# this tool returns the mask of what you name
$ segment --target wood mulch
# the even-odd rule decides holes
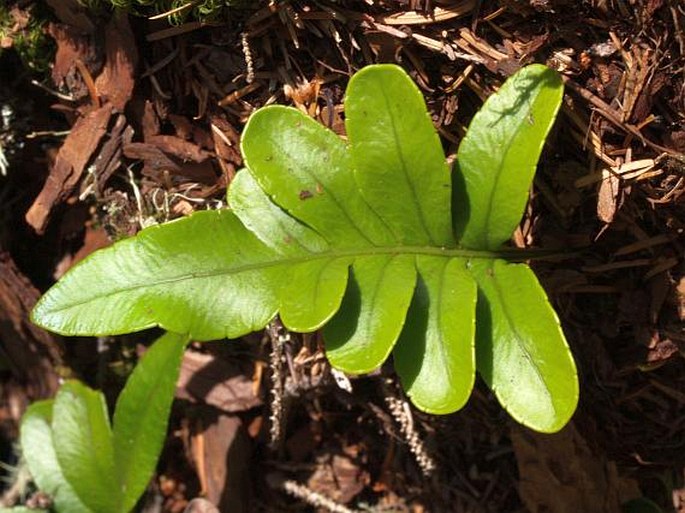
[[[341,388],[323,357],[318,336],[288,334],[276,329],[229,344],[221,342],[192,346],[185,359],[167,445],[142,511],[219,511],[570,512],[620,512],[622,503],[645,495],[668,511],[685,512],[685,330],[685,261],[685,7],[680,0],[303,0],[260,2],[250,9],[231,8],[224,22],[168,24],[166,20],[114,15],[96,20],[71,0],[56,3],[55,19],[45,28],[57,47],[51,75],[42,80],[23,70],[9,51],[0,55],[0,104],[15,113],[12,127],[0,124],[0,143],[16,145],[5,175],[0,175],[0,436],[0,459],[16,463],[8,444],[16,439],[19,418],[28,401],[53,395],[60,377],[77,376],[115,396],[148,335],[92,340],[64,340],[34,328],[26,318],[39,293],[85,255],[142,228],[199,210],[224,206],[225,189],[243,162],[238,147],[241,130],[252,111],[271,102],[293,105],[340,133],[344,133],[342,103],[346,82],[356,69],[374,62],[398,62],[412,75],[424,94],[449,157],[453,157],[471,116],[488,95],[523,64],[544,62],[561,73],[567,88],[561,114],[543,155],[528,208],[513,241],[519,247],[540,246],[569,252],[566,259],[534,265],[556,308],[579,367],[582,403],[571,424],[558,435],[537,435],[513,423],[480,382],[465,410],[442,418],[411,409],[394,382],[391,367],[352,381],[353,395]],[[16,487],[8,487],[2,501],[17,499]],[[21,11],[31,2],[15,2]]]

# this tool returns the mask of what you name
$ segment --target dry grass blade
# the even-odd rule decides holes
[[[474,9],[476,5],[476,0],[461,0],[448,7],[443,7],[437,6],[429,13],[424,13],[416,11],[406,11],[390,14],[377,16],[376,21],[389,25],[425,25],[443,22],[470,14]]]

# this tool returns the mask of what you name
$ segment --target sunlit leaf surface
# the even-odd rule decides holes
[[[542,146],[559,107],[563,87],[557,74],[542,65],[528,66],[508,80],[478,113],[460,147],[457,166],[452,176],[418,88],[398,66],[380,65],[367,67],[350,80],[345,102],[348,143],[296,109],[280,106],[265,107],[252,115],[243,132],[242,149],[247,168],[239,172],[228,191],[230,210],[201,212],[144,232],[95,254],[73,269],[41,299],[32,316],[39,325],[63,334],[92,335],[122,333],[157,326],[201,340],[237,337],[262,328],[278,313],[288,329],[305,332],[322,328],[330,363],[352,374],[372,371],[395,350],[396,369],[414,404],[427,411],[444,414],[461,408],[469,396],[477,366],[502,403],[518,421],[542,431],[558,430],[569,419],[577,400],[577,381],[574,364],[554,313],[531,272],[524,264],[507,268],[499,251],[519,222]],[[525,301],[512,307],[517,293],[525,294]],[[503,287],[502,297],[492,294]]]

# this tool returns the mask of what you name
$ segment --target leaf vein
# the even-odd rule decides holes
[[[439,302],[437,310],[437,315],[436,320],[439,337],[439,351],[448,381],[451,385],[453,383],[452,374],[452,370],[449,364],[449,358],[445,351],[444,336],[445,331],[442,327],[442,310],[441,306],[443,299],[444,284],[448,266],[450,262],[450,259],[446,259],[440,274],[441,279],[439,281],[437,296]]]
[[[400,160],[402,173],[403,178],[410,190],[414,209],[418,214],[418,218],[422,228],[427,235],[431,243],[436,245],[439,243],[434,240],[433,235],[430,231],[426,222],[425,215],[421,207],[421,203],[416,195],[416,189],[412,185],[408,172],[403,151],[399,143],[402,140],[399,135],[396,126],[394,117],[391,115],[388,116],[393,135],[393,143]],[[385,90],[382,90],[382,96],[386,105],[388,113],[392,112],[390,102]]]
[[[501,254],[490,251],[472,250],[460,248],[445,248],[426,246],[371,246],[360,249],[344,249],[334,248],[327,252],[311,253],[302,256],[282,258],[280,254],[274,254],[272,260],[264,260],[260,262],[244,264],[229,268],[216,269],[200,272],[191,272],[159,279],[152,284],[148,280],[115,289],[109,289],[107,293],[95,294],[91,295],[85,300],[71,302],[60,308],[50,309],[55,313],[67,310],[113,295],[191,280],[238,274],[283,266],[288,267],[323,259],[329,259],[383,255],[419,255],[436,256],[448,258],[456,257],[475,258],[495,258]],[[522,253],[520,258],[525,258]]]
[[[484,235],[487,246],[490,246],[491,242],[489,237],[493,230],[491,229],[490,224],[494,206],[494,200],[495,192],[500,190],[499,182],[503,174],[502,170],[507,159],[509,152],[512,148],[517,137],[511,137],[507,143],[500,159],[495,175],[495,179],[488,196],[488,202],[486,211]],[[513,133],[518,133],[520,126],[527,122],[525,119],[521,118],[517,128]],[[532,105],[539,94],[527,103],[528,105]]]
[[[556,413],[556,407],[552,399],[552,397],[541,372],[539,368],[534,361],[530,354],[525,348],[522,342],[523,338],[516,327],[515,323],[512,322],[506,302],[504,300],[504,295],[494,273],[494,269],[490,267],[493,271],[492,281],[494,290],[497,296],[503,311],[506,322],[514,336],[516,344],[526,360],[529,362],[534,371],[536,376],[541,384],[545,394],[548,398],[553,409]]]
[[[333,192],[326,184],[319,180],[315,173],[310,170],[308,166],[300,165],[300,167],[307,175],[311,179],[316,183],[320,185],[322,192],[327,193],[331,200],[346,219],[348,223],[368,244],[373,245],[373,241],[364,233],[354,221],[347,210],[343,207],[344,203],[339,200]],[[275,148],[284,155],[290,156],[290,154],[285,146],[281,145],[278,141],[271,141]],[[325,235],[316,230],[316,231],[330,243],[330,241]],[[294,216],[299,219],[300,216]]]

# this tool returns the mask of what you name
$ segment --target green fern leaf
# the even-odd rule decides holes
[[[574,364],[556,317],[531,271],[523,264],[508,266],[502,246],[520,219],[541,147],[558,110],[563,88],[557,74],[541,65],[527,66],[503,85],[476,116],[458,152],[459,166],[452,177],[419,89],[400,68],[388,64],[367,67],[351,78],[345,102],[348,143],[296,109],[280,106],[265,107],[252,115],[243,132],[242,148],[247,168],[238,173],[228,192],[230,210],[199,212],[187,218],[142,231],[139,235],[95,254],[73,269],[41,299],[33,314],[34,322],[62,334],[94,335],[123,333],[157,326],[201,340],[237,337],[264,327],[278,313],[287,328],[306,333],[323,327],[327,355],[333,365],[350,373],[365,373],[379,367],[393,351],[397,371],[414,404],[428,412],[447,413],[461,408],[469,397],[477,366],[504,405],[518,421],[542,431],[557,431],[568,421],[577,403],[577,378]],[[492,292],[507,287],[502,297]],[[526,309],[513,307],[518,300]]]

